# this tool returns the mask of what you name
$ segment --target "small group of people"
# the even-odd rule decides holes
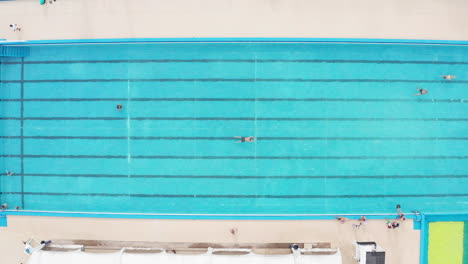
[[[399,221],[405,221],[406,219],[405,215],[404,214],[401,209],[401,205],[397,205],[396,208],[397,213],[397,217],[392,222],[390,219],[386,218],[387,222],[386,221],[388,229],[395,229],[399,227],[400,225]],[[358,220],[357,218],[358,224],[354,223],[352,224],[356,229],[360,228],[363,224],[367,224],[367,219],[365,216],[361,216]],[[343,224],[351,219],[348,218],[340,216],[336,217],[336,219],[342,224]]]
[[[420,88],[418,88],[419,93],[415,94],[417,96],[424,95],[428,93],[428,90]],[[452,80],[456,78],[456,76],[454,75],[442,75],[439,77],[441,77],[447,80]]]
[[[351,224],[355,227],[353,228],[359,229],[362,225],[367,224],[367,218],[365,216],[361,216],[358,220],[357,218],[358,223],[357,224],[355,223]],[[337,220],[342,224],[343,224],[351,219],[344,217],[339,216],[341,217],[336,217]]]
[[[386,222],[388,230],[389,229],[395,229],[399,227],[400,225],[399,221],[405,221],[406,219],[405,215],[404,214],[401,209],[401,205],[397,205],[396,208],[397,214],[398,214],[394,221],[389,220],[391,219],[386,218]]]
[[[396,207],[397,214],[398,214],[394,221],[389,220],[391,219],[386,218],[386,222],[388,230],[389,229],[395,229],[399,227],[400,225],[399,221],[405,221],[406,219],[405,215],[404,214],[401,209],[401,207],[402,206],[398,205]]]
[[[387,228],[390,229],[395,229],[399,227],[400,225],[397,220],[391,221],[391,220],[387,218],[386,221],[387,219]]]

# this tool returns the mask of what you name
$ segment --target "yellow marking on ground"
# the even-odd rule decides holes
[[[462,264],[463,260],[463,244],[464,222],[434,222],[429,224],[429,240],[428,263],[431,264]]]

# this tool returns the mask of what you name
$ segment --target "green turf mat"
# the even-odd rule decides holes
[[[468,264],[468,221],[464,223],[464,239],[463,256],[463,264]]]
[[[464,226],[464,222],[435,222],[429,224],[429,249],[428,258],[429,264],[463,264],[463,242]]]

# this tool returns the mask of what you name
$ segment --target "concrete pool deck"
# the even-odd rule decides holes
[[[0,1],[0,39],[19,40],[115,38],[157,38],[244,37],[293,37],[316,38],[365,38],[412,39],[468,40],[468,20],[466,16],[468,9],[468,1],[462,0],[445,1],[431,0],[415,0],[411,1],[399,0],[380,1],[364,0],[349,1],[341,0],[318,0],[314,1],[300,0],[260,0],[256,1],[244,0],[235,1],[225,0],[184,1],[144,0],[136,1],[114,0],[88,0],[72,1],[58,0],[52,4],[40,5],[38,0]],[[14,22],[23,29],[19,32],[13,32],[8,26]]]
[[[413,221],[409,219],[400,225],[399,229],[387,229],[385,220],[369,220],[367,224],[358,229],[354,228],[352,224],[358,221],[351,221],[341,224],[335,220],[318,220],[308,221],[304,220],[282,221],[247,220],[172,220],[77,218],[18,216],[8,216],[9,228],[0,228],[0,241],[3,263],[19,263],[26,256],[22,242],[32,237],[38,240],[51,239],[137,241],[180,242],[245,243],[331,242],[332,247],[340,248],[343,258],[343,264],[352,264],[354,252],[353,241],[375,241],[386,250],[386,263],[392,264],[411,263],[419,263],[419,231],[413,229]],[[230,228],[237,228],[238,234],[233,236],[230,232]]]

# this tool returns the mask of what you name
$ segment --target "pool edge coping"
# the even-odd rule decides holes
[[[195,219],[218,220],[222,219],[237,220],[332,220],[339,216],[343,216],[352,218],[355,217],[365,216],[369,219],[394,219],[397,213],[363,213],[359,214],[355,213],[333,214],[201,214],[183,214],[155,213],[139,213],[109,212],[89,212],[67,211],[52,211],[30,210],[5,210],[0,212],[0,216],[46,216],[69,217],[109,218],[151,219]],[[426,222],[447,221],[459,221],[468,220],[468,213],[413,213],[405,214],[406,218],[416,221],[421,221],[423,215]]]
[[[17,45],[21,46],[26,45],[66,44],[103,44],[118,43],[122,44],[139,43],[162,43],[166,42],[171,43],[198,43],[202,42],[213,43],[275,43],[341,43],[368,44],[412,44],[447,45],[468,45],[468,40],[442,40],[420,39],[387,39],[365,38],[282,38],[277,38],[114,38],[92,39],[68,39],[34,40],[0,40],[0,45]]]

